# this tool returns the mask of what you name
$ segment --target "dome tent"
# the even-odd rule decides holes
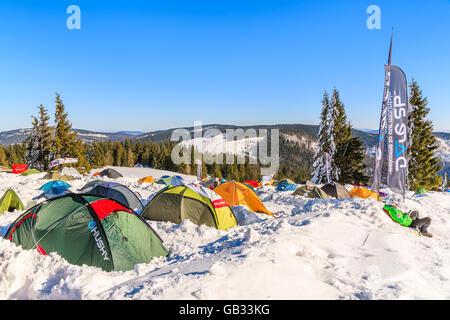
[[[138,183],[155,183],[155,181],[152,176],[146,176],[148,177],[144,177],[138,180]]]
[[[164,175],[166,176],[162,176],[157,182],[157,184],[164,184],[167,186],[171,185],[173,186],[184,185],[184,182],[182,177],[177,175],[175,176],[170,176]]]
[[[295,191],[296,189],[296,185],[294,184],[283,183],[279,183],[277,187],[276,186],[276,191]]]
[[[89,192],[89,194],[97,195],[110,198],[118,202],[119,203],[128,207],[139,213],[143,210],[143,206],[141,202],[134,192],[125,186],[121,184],[113,182],[104,182],[93,187]]]
[[[352,197],[349,192],[345,187],[338,183],[334,182],[325,185],[321,187],[322,190],[330,196],[335,198],[338,199],[347,199],[352,198]]]
[[[81,188],[79,190],[83,192],[87,192],[91,189],[97,185],[101,184],[106,182],[106,181],[98,179],[91,181],[86,184]]]
[[[153,230],[142,218],[131,210],[110,199],[89,195],[70,194],[65,196],[45,201],[28,210],[15,221],[9,228],[4,237],[26,249],[35,249],[42,254],[56,252],[71,264],[95,266],[107,271],[119,270],[124,271],[133,269],[134,265],[141,263],[147,263],[154,257],[167,256],[168,252],[158,235]]]
[[[11,212],[15,210],[24,210],[24,206],[22,202],[14,190],[10,189],[8,189],[0,199],[0,213],[7,212],[5,211]]]
[[[199,185],[191,185],[172,186],[168,186],[158,192],[147,205],[144,209],[141,215],[144,218],[156,221],[169,221],[178,224],[187,219],[195,224],[200,225],[204,224],[210,227],[214,227],[220,230],[225,230],[237,225],[235,217],[231,209],[225,201],[218,195],[212,191]]]
[[[33,174],[37,174],[41,172],[39,171],[38,170],[33,168],[34,169],[29,169],[25,171],[20,174],[22,176],[28,176]]]
[[[64,186],[55,186],[57,187],[52,187],[48,189],[37,198],[41,198],[43,197],[46,199],[52,199],[72,192]]]
[[[296,190],[292,195],[297,195],[304,196],[310,198],[317,199],[324,199],[329,200],[332,198],[326,194],[323,190],[316,186],[312,185],[313,186],[302,186],[297,189]]]
[[[39,190],[46,191],[54,187],[63,187],[67,189],[71,187],[69,184],[63,181],[59,180],[53,180],[55,181],[50,181],[46,183],[39,188]]]
[[[373,192],[369,189],[362,187],[358,187],[351,189],[349,192],[352,197],[369,198],[373,198],[378,200],[379,202],[380,200],[380,198],[378,193],[375,193]]]
[[[63,175],[58,171],[51,171],[49,172],[41,179],[56,180],[70,181],[74,180],[74,177],[67,175]]]
[[[122,173],[121,175],[117,170],[110,168],[106,168],[108,169],[105,169],[99,173],[99,176],[103,177],[107,176],[106,177],[114,179],[121,177],[123,177]]]
[[[230,206],[234,206],[243,205],[247,207],[250,211],[260,213],[265,213],[273,217],[273,214],[268,211],[256,193],[250,188],[244,184],[239,182],[231,181],[222,184],[213,189],[213,191],[220,195],[228,204]]]

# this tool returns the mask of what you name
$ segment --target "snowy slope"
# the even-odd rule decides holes
[[[239,221],[254,222],[238,226],[227,231],[221,231],[203,226],[197,226],[188,221],[178,225],[166,222],[149,222],[172,252],[168,258],[153,259],[150,263],[137,265],[134,270],[125,272],[105,272],[97,268],[71,265],[54,253],[47,256],[40,255],[34,250],[23,250],[7,240],[0,240],[0,299],[450,299],[450,193],[431,192],[420,198],[414,198],[410,192],[404,204],[406,208],[419,210],[423,216],[428,215],[434,220],[429,230],[435,237],[430,239],[416,235],[415,231],[393,223],[381,209],[381,204],[373,199],[315,200],[289,195],[293,192],[275,192],[274,187],[266,186],[260,195],[268,209],[278,215],[275,219],[263,214],[251,214],[239,207]],[[0,173],[0,195],[9,187],[14,188],[25,203],[41,193],[38,189],[44,182],[41,174],[24,177]],[[125,176],[115,181],[125,184],[146,198],[161,189],[161,185],[137,184],[139,178],[152,174],[155,179],[169,172],[152,169],[136,168],[116,168]],[[5,226],[15,220],[21,212],[0,214],[0,226]],[[93,178],[84,177],[71,183],[74,191]],[[194,181],[196,177],[186,176],[187,180]]]

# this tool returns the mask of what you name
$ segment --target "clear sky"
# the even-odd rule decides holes
[[[391,28],[394,27],[393,63],[401,67],[409,80],[416,79],[429,101],[430,116],[436,130],[450,130],[450,0],[419,1],[415,0],[328,1],[240,0],[179,1],[171,0],[148,1],[43,0],[37,1],[1,0],[0,8],[0,131],[31,126],[31,115],[37,114],[37,106],[44,103],[53,117],[55,92],[60,92],[74,128],[102,131],[134,130],[147,131],[193,125],[195,120],[211,123],[244,125],[286,123],[318,124],[323,91],[338,88],[353,127],[377,129],[379,123],[384,77],[384,65],[387,61]],[[81,30],[69,30],[66,25],[68,5],[78,5],[81,10]],[[368,30],[366,21],[370,15],[365,11],[369,5],[378,5],[381,10],[381,30]]]

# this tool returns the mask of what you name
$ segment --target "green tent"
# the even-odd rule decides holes
[[[76,194],[71,194],[42,202],[27,211],[16,220],[9,228],[4,237],[26,249],[36,249],[39,253],[44,254],[55,252],[72,264],[93,266],[98,267],[106,271],[118,270],[123,271],[132,270],[136,264],[147,263],[154,257],[168,256],[168,252],[159,237],[147,223],[136,213],[113,200],[102,197]]]
[[[15,210],[24,210],[24,206],[22,202],[16,193],[16,192],[11,189],[8,189],[0,199],[0,213],[6,212],[7,211],[11,212]]]
[[[296,183],[290,179],[283,179],[281,180],[276,180],[272,185],[276,187],[277,186],[281,183],[292,184],[294,184],[295,186]]]
[[[237,225],[235,217],[231,209],[225,201],[219,195],[212,191],[204,188],[199,190],[202,194],[199,193],[189,187],[184,185],[178,186],[168,186],[157,193],[142,211],[141,216],[147,219],[157,221],[169,221],[178,224],[184,220],[188,219],[195,224],[200,225],[204,224],[211,227],[214,227],[220,230],[225,230]],[[192,186],[194,189],[200,187]]]
[[[291,195],[299,195],[304,196],[310,198],[316,198],[329,200],[332,198],[326,194],[323,190],[316,186],[309,190],[306,186],[301,186]]]
[[[66,175],[61,174],[59,171],[50,171],[42,178],[44,179],[55,180],[70,181],[74,180],[74,177]]]
[[[37,174],[41,172],[39,171],[38,170],[33,168],[34,169],[29,169],[25,171],[20,174],[22,176],[28,176],[33,174]]]

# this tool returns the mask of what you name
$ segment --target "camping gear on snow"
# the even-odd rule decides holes
[[[283,179],[281,180],[277,180],[272,183],[272,185],[276,187],[277,186],[281,183],[293,184],[295,185],[296,183],[290,179]]]
[[[253,190],[242,183],[233,181],[221,184],[212,190],[220,195],[228,204],[229,206],[233,206],[242,205],[247,207],[250,211],[260,213],[265,213],[273,217],[273,214],[268,211],[258,196]]]
[[[3,172],[8,172],[8,173],[12,172],[12,169],[6,168],[8,167],[0,166],[0,173]]]
[[[262,186],[274,184],[272,183],[274,182],[273,177],[275,175],[264,175],[266,176],[262,176],[260,184]]]
[[[144,209],[141,215],[144,218],[156,221],[169,221],[178,224],[184,220],[188,219],[195,224],[200,225],[204,224],[210,227],[214,227],[220,230],[226,230],[237,225],[235,217],[231,209],[223,198],[212,191],[199,185],[191,185],[168,186],[156,193]]]
[[[100,172],[99,174],[101,177],[105,177],[105,176],[109,178],[115,179],[121,177],[123,177],[122,173],[121,175],[117,170],[111,168],[107,168]]]
[[[166,176],[162,176],[157,182],[159,184],[164,184],[167,186],[171,185],[173,186],[184,185],[184,182],[182,177],[177,175],[172,177],[165,175]]]
[[[46,183],[39,188],[39,190],[46,191],[53,187],[63,187],[67,189],[71,187],[69,184],[63,181],[59,180],[54,180],[56,181],[50,181]]]
[[[138,183],[155,183],[155,181],[152,176],[148,176],[143,178],[142,178],[138,180]]]
[[[200,184],[201,185],[206,188],[213,189],[219,185],[220,183],[220,179],[216,178],[211,178],[213,179],[204,180],[206,181],[201,181]]]
[[[83,186],[83,187],[79,189],[82,192],[86,193],[91,189],[97,185],[101,184],[106,182],[106,181],[98,179],[91,181]]]
[[[260,185],[259,182],[252,180],[247,180],[242,182],[245,183],[243,184],[249,185],[253,188],[257,188],[261,186]]]
[[[121,184],[113,182],[106,182],[99,184],[89,190],[89,194],[103,196],[114,200],[121,204],[126,206],[139,213],[143,210],[143,206],[141,202],[135,193],[125,186]]]
[[[11,212],[15,210],[24,210],[24,206],[22,202],[19,197],[14,190],[10,189],[8,189],[0,199],[0,213],[6,212],[7,211]]]
[[[296,185],[292,184],[285,183],[281,183],[276,187],[276,191],[295,191],[296,189]]]
[[[54,186],[42,193],[38,198],[44,197],[46,199],[52,199],[67,194],[72,193],[69,189],[64,186]]]
[[[321,187],[322,190],[330,196],[333,197],[337,199],[345,199],[352,198],[352,197],[349,192],[345,187],[338,183],[334,182],[332,182]]]
[[[113,200],[101,197],[88,195],[71,194],[58,198],[45,201],[28,210],[11,225],[4,238],[9,240],[26,249],[37,249],[39,253],[44,254],[55,252],[72,264],[93,266],[98,267],[106,271],[118,270],[123,271],[132,270],[135,264],[147,263],[154,257],[167,256],[168,252],[158,235],[153,230],[141,217],[128,208]]]
[[[419,188],[414,194],[413,196],[416,197],[420,197],[424,195],[427,191],[427,190],[423,188]]]
[[[74,180],[74,177],[66,175],[62,175],[59,171],[51,171],[47,173],[42,179],[57,180],[70,181]]]
[[[72,167],[67,167],[67,166],[60,169],[61,174],[76,177],[81,178],[81,175],[76,168]]]
[[[371,191],[371,190],[364,187],[358,187],[351,189],[349,192],[352,198],[353,197],[358,197],[366,199],[367,198],[373,198],[378,200],[379,202],[380,200],[380,198],[378,193],[375,193]]]
[[[330,200],[332,198],[331,197],[318,187],[313,185],[311,186],[306,185],[298,188],[292,195],[299,195],[315,199],[315,198],[322,199]]]
[[[15,174],[19,174],[25,172],[27,169],[27,164],[13,164],[12,167],[12,173]]]
[[[39,171],[38,170],[33,168],[34,169],[29,169],[25,171],[20,174],[22,176],[28,176],[33,174],[37,174],[41,172]]]

